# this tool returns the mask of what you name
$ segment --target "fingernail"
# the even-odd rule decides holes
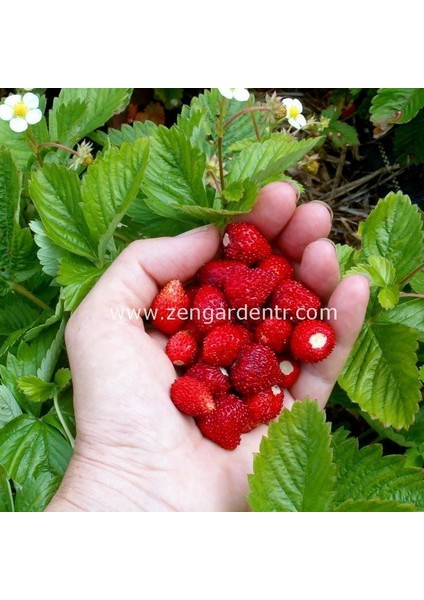
[[[328,243],[332,245],[333,246],[335,251],[337,252],[337,248],[335,243],[330,239],[328,238],[319,238],[318,242],[319,241],[323,241]]]
[[[331,218],[332,220],[333,218],[333,211],[331,207],[325,202],[320,200],[313,200],[308,204],[314,203],[322,205],[329,211]]]
[[[177,235],[176,237],[184,237],[196,234],[200,232],[205,231],[215,226],[213,225],[205,225],[182,233],[182,234]]]
[[[293,180],[287,180],[283,182],[285,183],[291,187],[294,191],[296,195],[296,203],[297,203],[299,199],[301,194],[301,190],[299,184]]]

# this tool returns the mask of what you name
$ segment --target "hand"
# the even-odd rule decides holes
[[[241,445],[233,452],[227,452],[203,437],[191,417],[183,416],[170,401],[169,390],[176,374],[157,335],[146,333],[141,320],[112,318],[112,310],[148,308],[160,287],[173,278],[188,280],[203,263],[213,258],[218,248],[219,236],[215,227],[211,226],[176,237],[136,241],[123,251],[71,317],[66,330],[66,341],[73,378],[77,436],[75,452],[61,486],[47,510],[122,511],[231,511],[246,510],[247,474],[252,471],[252,453],[257,451],[267,426],[262,426],[243,436]],[[294,398],[313,397],[323,409],[361,328],[369,296],[369,284],[365,277],[357,275],[341,281],[334,245],[324,238],[330,233],[331,217],[328,208],[321,203],[313,202],[296,208],[295,193],[288,184],[274,183],[262,190],[254,210],[243,219],[255,224],[275,246],[297,263],[299,278],[337,310],[338,320],[333,322],[336,332],[337,346],[327,361],[313,365],[303,365],[300,377],[291,390],[285,392],[285,407],[291,407]]]

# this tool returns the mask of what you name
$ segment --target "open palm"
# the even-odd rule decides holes
[[[129,318],[125,310],[149,308],[158,288],[173,279],[189,280],[203,263],[213,258],[218,248],[219,236],[214,226],[177,237],[137,241],[125,249],[89,294],[71,318],[66,331],[66,341],[73,375],[77,436],[75,452],[61,487],[50,505],[48,510],[125,510],[230,511],[246,509],[247,475],[252,469],[252,455],[258,448],[267,427],[262,426],[243,436],[241,445],[233,452],[226,451],[202,437],[192,418],[180,414],[169,399],[169,388],[177,374],[164,352],[163,342],[158,334],[150,334],[144,330],[142,321]],[[320,364],[303,366],[301,375],[291,390],[285,392],[285,406],[289,408],[294,400],[310,396],[324,407],[339,373],[345,362],[362,325],[369,294],[369,283],[363,276],[353,276],[341,281],[334,246],[324,239],[331,229],[331,218],[328,209],[319,202],[297,207],[294,190],[285,183],[276,183],[263,188],[254,210],[243,219],[254,223],[273,244],[296,263],[298,277],[337,310],[337,321],[332,322],[336,331],[337,345],[331,356]],[[117,318],[117,311],[122,310],[123,318]]]

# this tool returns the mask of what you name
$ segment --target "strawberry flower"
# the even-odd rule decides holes
[[[303,109],[302,103],[297,99],[286,98],[282,100],[282,104],[286,109],[287,112],[286,117],[291,125],[297,129],[303,128],[306,124],[306,119],[302,113]]]
[[[244,88],[218,88],[219,92],[227,99],[234,99],[240,101],[247,101],[250,95],[248,90]]]
[[[14,132],[19,133],[26,131],[29,125],[33,125],[39,122],[42,117],[42,113],[39,108],[39,97],[35,94],[28,92],[22,96],[19,94],[15,94],[11,95],[5,99],[4,103],[0,105],[0,119],[9,122],[9,126]]]

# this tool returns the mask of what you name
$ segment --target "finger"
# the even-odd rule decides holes
[[[294,189],[289,184],[282,182],[276,182],[267,185],[260,191],[255,205],[252,211],[248,214],[239,216],[234,220],[241,221],[245,221],[251,223],[257,227],[267,239],[272,239],[276,237],[291,219],[295,211],[297,199],[297,195]]]
[[[304,251],[299,271],[299,277],[304,283],[309,288],[319,295],[325,301],[327,301],[340,281],[340,271],[335,248],[333,243],[329,240],[318,240],[309,244]]]
[[[277,240],[277,244],[282,253],[286,255],[293,260],[300,262],[303,253],[305,249],[311,242],[328,236],[331,229],[331,213],[324,203],[314,201],[297,207],[291,219]]]
[[[369,297],[369,282],[367,278],[361,275],[353,275],[341,281],[329,299],[328,308],[333,309],[333,313],[336,318],[331,318],[330,321],[335,331],[336,345],[331,355],[323,361],[314,365],[306,364],[302,365],[301,373],[296,383],[290,390],[295,399],[302,399],[308,396],[317,400],[320,407],[324,408],[330,394],[359,334],[364,320]]]
[[[98,309],[102,307],[126,307],[133,309],[148,308],[151,304],[160,287],[173,279],[185,281],[192,277],[203,263],[213,258],[217,251],[219,242],[219,235],[217,229],[212,225],[175,237],[141,240],[131,243],[119,256],[100,279],[78,310],[83,307],[87,308],[87,304],[96,305]]]

